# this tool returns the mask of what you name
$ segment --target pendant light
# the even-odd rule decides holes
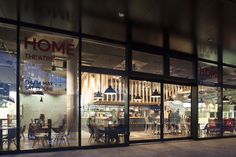
[[[106,90],[105,90],[104,94],[109,95],[115,95],[116,93],[116,92],[111,86],[110,84]]]
[[[142,100],[142,97],[138,95],[136,97],[135,95],[134,101],[139,102],[143,101]]]
[[[100,75],[100,79],[99,77],[100,81],[99,79],[100,83],[100,86],[99,91],[94,93],[94,98],[101,99],[103,98],[101,91],[101,73]]]
[[[32,95],[33,93],[33,96],[43,95],[45,94],[41,91],[33,91]]]
[[[205,103],[202,98],[198,101],[199,107],[205,107]]]
[[[40,102],[43,102],[43,99],[41,95]]]
[[[153,98],[159,98],[161,96],[159,92],[158,93],[157,89],[155,89],[151,96]],[[151,89],[152,87],[152,82],[151,84]]]
[[[171,101],[171,102],[175,100],[170,96],[167,100],[167,101]]]
[[[222,100],[224,104],[225,103],[229,103],[230,101],[225,95]]]

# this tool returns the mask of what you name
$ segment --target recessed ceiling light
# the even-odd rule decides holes
[[[118,13],[119,17],[124,17],[126,15],[124,13],[120,12]]]
[[[208,42],[212,42],[214,40],[212,38],[208,38]]]

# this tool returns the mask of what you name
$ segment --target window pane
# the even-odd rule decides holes
[[[187,37],[183,35],[177,34],[173,34],[175,33],[171,34],[169,39],[170,41],[169,40],[170,44],[170,49],[183,52],[186,53],[192,54],[193,52],[193,42],[191,38],[192,37]]]
[[[218,65],[209,63],[203,62],[198,62],[198,76],[199,82],[205,84],[203,83],[210,84],[214,84],[218,82],[217,79],[218,75],[217,77],[217,66]]]
[[[224,97],[223,100],[223,130],[224,136],[235,135],[236,135],[235,129],[236,125],[236,91],[235,89],[231,89],[227,88],[228,89],[224,89],[223,92]]]
[[[222,43],[223,49],[223,63],[234,65],[236,65],[236,61],[235,63],[236,57],[236,44],[235,46],[236,38],[236,30],[235,32],[236,22],[235,13],[236,7],[234,1],[229,2],[225,1],[224,2],[222,6],[222,15],[224,15],[224,17],[221,22],[224,23],[224,26],[222,30],[220,31],[224,32],[222,34],[222,39],[223,39]]]
[[[126,33],[125,28],[126,30],[125,19],[125,7],[126,1],[124,0],[82,0],[82,33],[108,38],[116,40],[120,40],[124,41],[126,36]]]
[[[21,20],[30,23],[41,25],[72,31],[78,31],[78,1],[76,0],[42,0],[38,1],[26,0],[21,0]]]
[[[196,17],[197,15],[195,26],[197,30],[196,29],[197,45],[198,57],[201,58],[213,61],[217,61],[217,46],[219,42],[220,20],[219,12],[221,12],[219,5],[220,5],[221,1],[215,0],[200,0],[196,1],[196,6],[199,11],[198,11]]]
[[[165,0],[164,2],[163,0],[164,8],[164,19],[163,19],[165,26],[166,24],[169,30],[169,45],[170,49],[180,51],[186,53],[192,54],[193,52],[192,28],[192,21],[193,17],[192,10],[192,5],[191,1],[187,0],[180,0],[176,1],[170,0]]]
[[[82,43],[82,65],[85,66],[89,66],[96,67],[113,69],[120,70],[124,70],[125,68],[125,48],[119,45],[109,44],[95,41],[91,40],[83,40]]]
[[[236,68],[235,68],[224,66],[223,69],[223,83],[229,85],[236,85]]]
[[[178,77],[189,78],[187,79],[191,79],[195,78],[193,76],[193,64],[192,62],[180,59],[170,58],[170,76]]]
[[[232,65],[236,65],[235,59],[236,61],[236,56],[235,51],[230,50],[226,50],[226,48],[223,52],[223,63],[229,64]]]
[[[17,0],[1,0],[0,3],[0,17],[12,19],[16,19],[17,15],[16,17],[17,11]]]
[[[22,136],[25,135],[21,140],[21,150],[44,148],[78,146],[78,137],[77,94],[77,77],[78,61],[77,57],[78,53],[78,39],[72,37],[53,34],[49,34],[32,30],[22,29],[20,33],[21,54],[20,91],[20,103]]]
[[[158,55],[151,54],[137,51],[133,51],[132,56],[132,70],[135,71],[147,73],[158,74],[163,74],[163,57]]]
[[[198,135],[200,138],[211,137],[220,136],[220,131],[221,125],[220,120],[221,122],[220,115],[222,113],[218,112],[220,111],[221,97],[220,88],[216,87],[199,86],[198,97],[199,98],[198,103],[198,124],[199,130]]]
[[[16,55],[17,57],[16,46],[16,28],[12,26],[0,24],[0,74],[1,72],[0,79],[0,133],[0,151],[13,151],[17,148],[15,143],[14,142],[16,139],[17,124],[16,115],[16,78],[17,64],[17,60]]]
[[[133,41],[162,47],[163,45],[163,35],[161,27],[161,0],[147,0],[143,1],[137,0],[130,0],[129,10],[130,16],[131,21],[132,19],[132,39]]]
[[[165,84],[164,87],[164,129],[163,127],[164,133],[164,139],[173,138],[190,137],[191,135],[191,86],[174,85],[170,84]]]
[[[131,80],[129,85],[130,87],[130,104],[129,113],[130,117],[129,122],[130,122],[129,126],[130,130],[130,140],[132,141],[139,140],[143,140],[160,139],[160,119],[161,111],[160,104],[161,102],[160,83],[145,81]]]
[[[82,79],[81,108],[81,122],[82,146],[94,145],[117,144],[121,144],[125,142],[124,138],[127,133],[125,121],[125,95],[123,94],[127,93],[125,79],[119,76],[99,74],[87,73],[82,73]]]
[[[209,42],[207,43],[209,44],[199,43],[198,44],[198,57],[204,59],[210,60],[213,61],[217,61],[217,49],[216,44],[210,42],[213,42],[213,41]]]

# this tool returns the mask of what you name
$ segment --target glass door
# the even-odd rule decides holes
[[[130,95],[129,99],[130,103],[129,112],[129,121],[130,137],[130,141],[156,140],[161,138],[160,137],[160,133],[161,133],[160,129],[161,123],[160,119],[161,115],[161,84],[156,82],[145,81],[137,80],[130,80],[129,84],[130,88]]]
[[[163,138],[166,139],[175,138],[179,138],[190,137],[191,135],[191,86],[178,85],[170,84],[164,84],[163,98],[164,100],[164,105],[163,109],[164,115],[163,123],[164,121],[163,130]]]

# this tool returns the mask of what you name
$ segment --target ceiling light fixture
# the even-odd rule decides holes
[[[137,102],[141,102],[142,101],[142,97],[138,95],[136,96],[135,96],[134,100]]]

